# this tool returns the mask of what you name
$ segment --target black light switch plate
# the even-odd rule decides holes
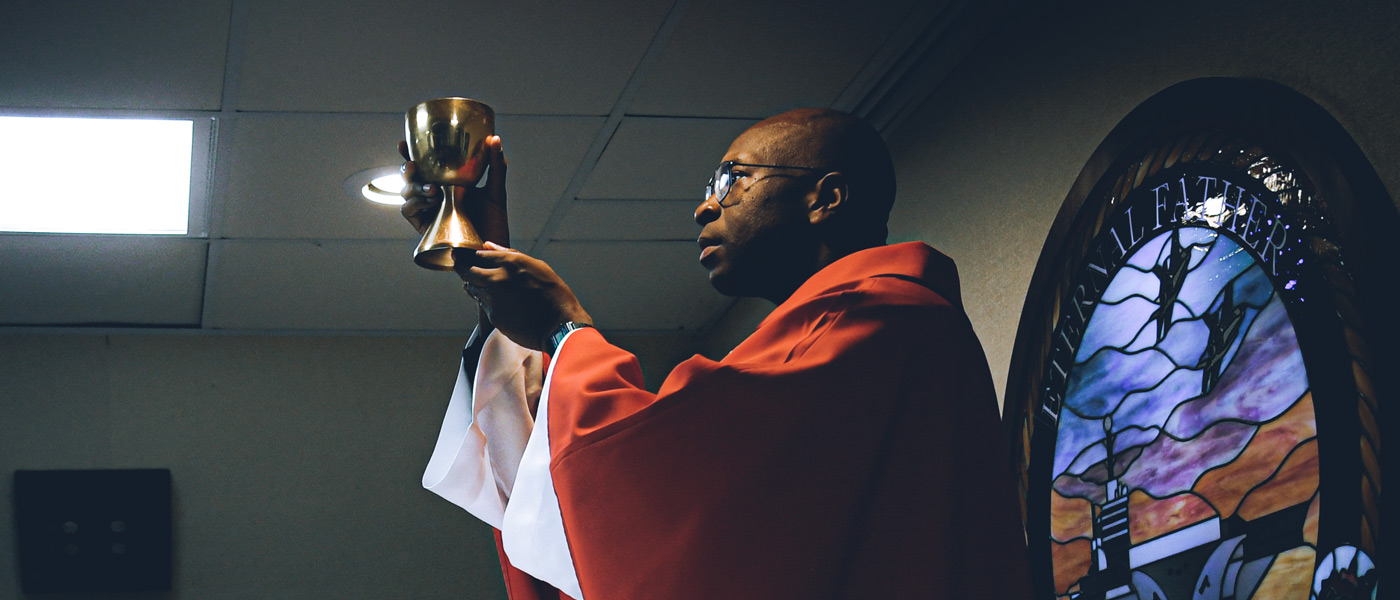
[[[165,591],[171,589],[171,477],[169,469],[140,469],[136,470],[91,470],[15,471],[14,478],[15,509],[22,590],[27,593]]]

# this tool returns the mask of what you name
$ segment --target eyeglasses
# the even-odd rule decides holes
[[[798,166],[761,164],[726,161],[721,163],[706,185],[705,194],[705,201],[714,196],[718,205],[722,208],[729,207],[724,202],[732,186],[735,176],[733,172],[733,167],[748,167],[802,170],[815,173],[827,173],[826,169]]]

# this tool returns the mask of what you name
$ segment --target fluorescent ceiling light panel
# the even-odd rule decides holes
[[[0,232],[185,235],[189,224],[193,122],[189,120],[11,117],[0,116]]]

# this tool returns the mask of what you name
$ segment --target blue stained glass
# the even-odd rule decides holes
[[[1210,334],[1208,325],[1198,318],[1190,318],[1177,321],[1173,324],[1166,337],[1159,341],[1155,338],[1155,331],[1145,328],[1144,332],[1151,332],[1151,335],[1140,335],[1129,349],[1134,350],[1145,348],[1154,344],[1171,358],[1175,364],[1185,366],[1195,365],[1199,357],[1200,350],[1208,340]]]
[[[1114,304],[1100,304],[1095,309],[1089,327],[1085,333],[1075,360],[1080,365],[1104,347],[1127,348],[1139,336],[1138,332],[1145,328],[1148,318],[1157,307],[1154,302],[1139,296],[1133,296]],[[1144,324],[1136,330],[1128,326],[1115,328],[1107,327],[1092,327],[1094,320],[1126,324],[1139,323]]]
[[[1103,439],[1103,431],[1099,419],[1086,419],[1079,416],[1070,411],[1062,411],[1060,418],[1059,433],[1056,444],[1056,451],[1053,472],[1059,474],[1070,466],[1078,454]]]
[[[1163,247],[1171,236],[1159,235],[1139,247],[1125,262],[1125,267],[1132,266],[1143,272],[1149,272],[1160,260],[1160,254]]]
[[[1096,464],[1104,461],[1107,457],[1106,446],[1102,441],[1097,441],[1085,449],[1076,456],[1070,466],[1062,471],[1067,474],[1072,475],[1081,475],[1085,473]]]
[[[1202,374],[1196,370],[1183,368],[1175,371],[1154,388],[1126,395],[1119,409],[1113,414],[1115,424],[1120,426],[1159,427],[1170,418],[1182,398],[1191,398],[1200,393],[1202,382]]]
[[[1225,240],[1213,249],[1208,257],[1200,263],[1200,267],[1194,270],[1183,285],[1178,299],[1196,316],[1205,314],[1217,300],[1223,287],[1230,281],[1241,275],[1254,264],[1252,255],[1229,240]],[[1263,297],[1236,298],[1237,303],[1249,305],[1260,309],[1272,291],[1261,269],[1257,276],[1264,279]]]
[[[1219,233],[1212,229],[1200,227],[1186,227],[1175,230],[1178,236],[1179,242],[1182,246],[1209,246],[1213,244],[1221,237]]]
[[[1212,245],[1190,245],[1191,251],[1188,256],[1188,268],[1194,270],[1198,268],[1206,259],[1208,253],[1210,252]]]
[[[1075,367],[1069,382],[1065,405],[1069,409],[1083,416],[1100,420],[1116,409],[1126,393],[1136,390],[1146,390],[1154,387],[1176,368],[1170,357],[1156,348],[1152,348],[1136,353],[1128,353],[1112,347],[1105,347],[1084,363]]]
[[[1150,269],[1140,268],[1129,264],[1121,267],[1105,290],[1100,299],[1100,305],[1096,310],[1101,309],[1104,304],[1116,304],[1131,296],[1135,296],[1155,304],[1158,292],[1156,276],[1151,273]]]
[[[1172,315],[1171,320],[1175,322],[1187,319],[1197,318],[1199,315],[1191,310],[1189,306],[1179,300],[1178,300],[1174,306],[1171,313]]]

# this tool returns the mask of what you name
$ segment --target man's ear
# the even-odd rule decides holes
[[[848,179],[841,171],[833,171],[825,175],[817,182],[809,209],[809,222],[814,225],[828,222],[838,213],[847,210],[846,204],[849,200],[849,190]]]

